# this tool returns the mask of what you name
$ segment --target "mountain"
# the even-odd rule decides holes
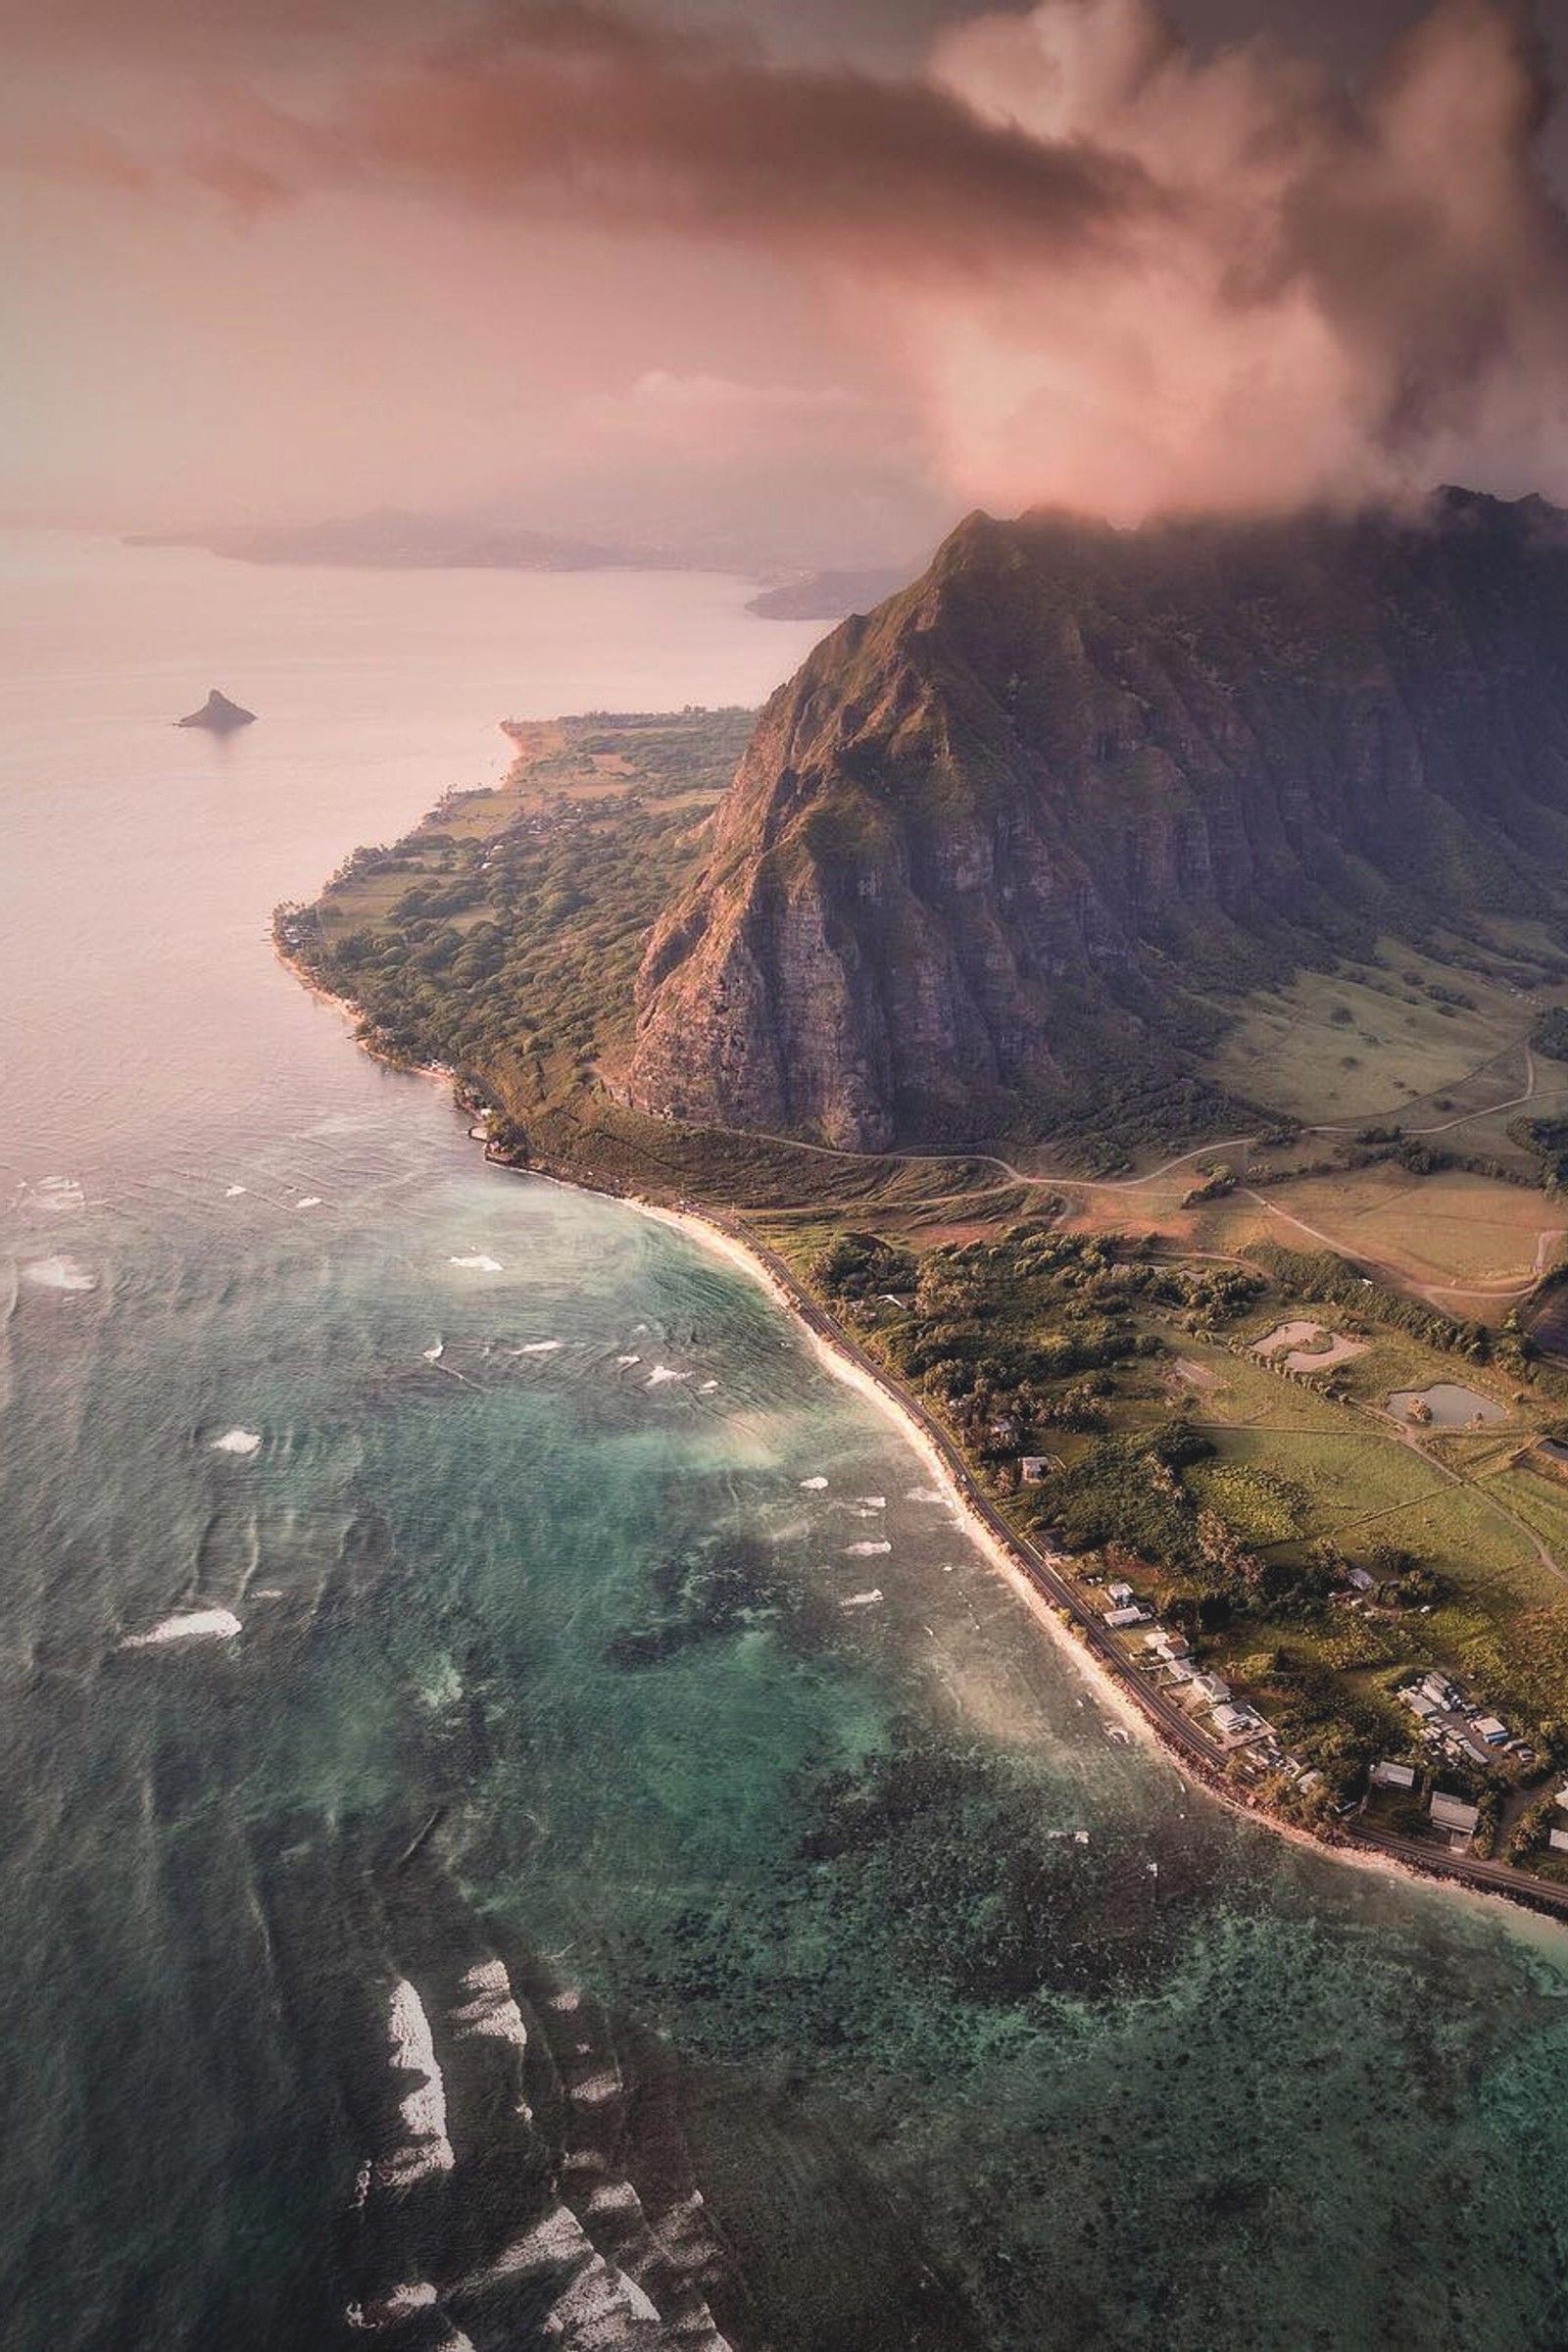
[[[824,569],[762,590],[748,602],[748,611],[761,617],[795,620],[833,620],[879,604],[905,584],[908,566],[901,570],[885,566],[860,569]]]
[[[536,570],[582,570],[615,566],[633,559],[610,547],[546,532],[382,507],[361,514],[297,525],[238,525],[213,531],[196,542],[213,553],[251,563],[397,569],[457,567]],[[142,536],[131,544],[172,544],[167,540]]]
[[[1247,991],[1389,938],[1482,955],[1500,921],[1517,955],[1523,922],[1558,923],[1568,908],[1568,517],[1535,497],[1512,504],[1446,489],[1417,513],[1166,523],[1127,533],[1054,514],[964,520],[918,582],[830,635],[767,707],[714,823],[707,858],[653,930],[638,983],[637,1034],[625,1089],[638,1108],[715,1125],[791,1133],[859,1150],[1050,1132],[1108,1102],[1186,1083]]]

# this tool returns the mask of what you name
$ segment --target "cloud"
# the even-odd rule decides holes
[[[1544,52],[1525,11],[1485,0],[1439,0],[1353,98],[1325,72],[1261,41],[1200,61],[1151,0],[1048,0],[1027,15],[993,14],[950,35],[933,60],[936,78],[998,126],[1133,159],[1162,195],[1111,253],[1068,281],[1029,262],[960,305],[896,297],[891,310],[954,479],[998,504],[1053,498],[1128,516],[1168,507],[1248,506],[1396,494],[1448,474],[1568,489],[1568,228],[1538,165],[1552,95]]]
[[[709,372],[685,373],[657,369],[645,371],[623,393],[592,396],[580,405],[579,419],[593,437],[655,453],[671,452],[703,460],[787,450],[793,456],[810,447],[884,444],[888,438],[888,416],[867,394],[839,387],[747,381]]]
[[[893,383],[890,438],[903,447],[913,416],[929,463],[955,498],[1005,508],[1050,501],[1131,518],[1155,511],[1396,495],[1445,475],[1568,496],[1568,228],[1541,172],[1539,148],[1554,96],[1529,9],[1501,0],[1435,0],[1357,89],[1265,39],[1200,56],[1153,0],[1053,0],[977,17],[941,37],[924,71],[896,77],[772,61],[752,43],[614,14],[576,0],[473,18],[436,49],[374,40],[369,18],[325,49],[317,73],[205,89],[199,126],[150,152],[96,127],[50,135],[52,169],[130,190],[150,173],[166,188],[196,179],[247,213],[344,187],[439,201],[512,220],[533,241],[563,223],[627,238],[651,233],[766,253],[821,287]],[[599,416],[606,438],[686,450],[822,437],[842,449],[859,437],[859,420],[787,392],[780,351],[748,388],[700,370],[653,372]]]
[[[848,71],[771,65],[746,43],[652,25],[573,0],[546,0],[494,19],[432,51],[373,65],[347,78],[320,109],[288,108],[234,90],[210,97],[211,127],[186,148],[185,170],[246,205],[284,200],[317,187],[372,182],[633,234],[654,231],[762,245],[821,262],[919,275],[990,270],[994,257],[1022,239],[1041,254],[1071,252],[1096,241],[1150,199],[1140,171],[1125,159],[1045,142],[1004,122],[984,122],[959,96],[928,79],[884,80]]]

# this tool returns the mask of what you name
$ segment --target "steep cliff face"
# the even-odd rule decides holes
[[[1052,515],[965,521],[917,584],[828,637],[767,708],[716,821],[709,861],[655,930],[642,971],[631,1094],[643,1107],[702,1121],[812,1135],[853,1149],[1050,1126],[1065,1102],[1169,1074],[1214,1020],[1213,1000],[1381,931],[1414,938],[1494,912],[1555,914],[1568,905],[1568,518],[1535,499],[1512,505],[1446,491],[1420,516],[1163,526],[1129,535]]]

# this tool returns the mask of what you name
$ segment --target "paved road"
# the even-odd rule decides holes
[[[1349,1828],[1348,1841],[1361,1849],[1377,1852],[1428,1874],[1454,1880],[1483,1891],[1501,1892],[1533,1908],[1568,1917],[1568,1888],[1519,1871],[1507,1863],[1450,1854],[1423,1843],[1391,1836],[1358,1823]]]
[[[1086,1648],[1103,1665],[1198,1779],[1227,1801],[1267,1822],[1269,1814],[1250,1804],[1224,1774],[1225,1753],[1167,1693],[1137,1669],[1066,1572],[1071,1563],[1014,1530],[976,1483],[960,1450],[919,1398],[863,1348],[831,1312],[802,1287],[791,1266],[737,1217],[682,1200],[671,1204],[713,1225],[763,1263],[806,1326],[848,1358],[901,1407],[935,1447],[961,1496],[1016,1566],[1043,1595],[1081,1631]],[[1457,1856],[1424,1843],[1383,1836],[1359,1822],[1347,1822],[1340,1833],[1343,1843],[1406,1864],[1427,1875],[1508,1895],[1530,1907],[1568,1917],[1568,1891],[1503,1864]],[[540,1166],[536,1171],[591,1191],[569,1167]]]
[[[1085,1636],[1085,1645],[1101,1661],[1200,1778],[1236,1803],[1238,1791],[1223,1777],[1224,1753],[1166,1692],[1139,1674],[1079,1591],[1063,1573],[1069,1565],[1064,1555],[1051,1553],[1012,1529],[976,1484],[960,1451],[917,1397],[860,1348],[835,1317],[802,1288],[787,1263],[737,1221],[700,1211],[763,1260],[808,1325],[853,1360],[911,1417],[936,1447],[961,1494],[1010,1557],[1049,1601],[1064,1610]],[[1386,1836],[1358,1821],[1344,1825],[1344,1841],[1361,1850],[1379,1853],[1430,1875],[1488,1891],[1503,1893],[1533,1908],[1568,1917],[1568,1891],[1504,1863],[1455,1855],[1423,1842]]]

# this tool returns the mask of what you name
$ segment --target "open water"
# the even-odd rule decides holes
[[[438,1088],[381,1070],[270,959],[268,910],[458,784],[497,772],[501,715],[758,698],[800,656],[809,632],[749,619],[740,584],[710,578],[293,574],[77,540],[0,544],[0,2015],[8,2092],[0,2143],[0,2337],[24,2352],[326,2352],[375,2335],[394,2352],[628,2346],[789,2352],[1051,2352],[1056,2346],[1541,2349],[1568,2343],[1568,1937],[1496,1908],[1331,1863],[1217,1811],[1122,1727],[971,1548],[914,1454],[743,1277],[634,1211],[484,1168]],[[216,683],[263,715],[226,745],[167,725]]]

